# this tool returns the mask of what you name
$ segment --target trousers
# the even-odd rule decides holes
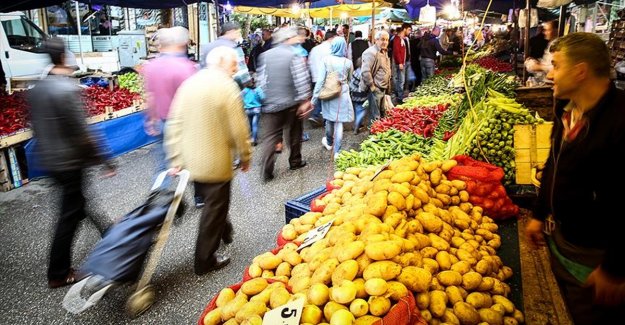
[[[303,125],[302,121],[296,115],[297,109],[296,105],[285,110],[273,113],[261,113],[261,130],[262,138],[261,142],[262,148],[262,176],[266,178],[273,176],[274,167],[276,159],[275,147],[282,139],[283,130],[286,130],[287,143],[289,150],[289,162],[290,166],[296,166],[300,165],[302,161],[301,148]]]

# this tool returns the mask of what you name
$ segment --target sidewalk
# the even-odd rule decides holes
[[[323,128],[308,130],[311,140],[303,143],[303,156],[309,165],[299,170],[289,171],[287,160],[288,150],[279,155],[275,171],[276,179],[264,185],[260,179],[260,153],[254,152],[252,168],[247,174],[238,172],[232,183],[232,195],[230,216],[235,228],[234,242],[223,250],[233,259],[224,269],[200,277],[193,274],[193,259],[199,214],[192,204],[193,187],[189,186],[186,194],[187,212],[180,222],[175,224],[152,282],[157,290],[157,300],[150,310],[135,320],[131,320],[125,312],[126,299],[132,293],[129,285],[112,291],[97,305],[77,317],[63,310],[61,302],[69,287],[48,290],[45,276],[49,247],[58,209],[55,188],[49,179],[36,180],[21,188],[0,195],[0,265],[0,324],[195,324],[207,303],[221,289],[240,280],[244,270],[255,256],[275,247],[276,234],[284,223],[284,203],[323,185],[333,172],[330,152],[323,148],[320,141],[323,134]],[[118,157],[118,174],[115,178],[101,180],[92,172],[87,193],[88,208],[98,228],[105,228],[116,218],[129,212],[144,201],[151,184],[154,163],[149,146]],[[86,219],[77,233],[73,256],[74,265],[78,267],[101,236],[91,219]],[[357,148],[366,135],[355,136],[345,131],[343,149]]]

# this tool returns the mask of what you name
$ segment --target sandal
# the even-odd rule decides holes
[[[70,269],[70,270],[67,276],[63,279],[53,280],[49,280],[48,285],[49,288],[53,289],[73,284],[78,281],[78,277],[77,277],[74,269]]]

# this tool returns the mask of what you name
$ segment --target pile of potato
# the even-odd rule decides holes
[[[376,171],[372,169],[348,168],[344,173],[336,172],[334,184],[342,186],[322,199],[325,206],[323,213],[311,212],[293,220],[282,228],[282,235],[286,240],[302,242],[309,230],[334,220],[333,224],[325,238],[298,252],[296,243],[287,244],[277,254],[267,253],[257,256],[249,267],[249,276],[259,283],[265,279],[281,280],[287,283],[294,296],[306,298],[301,324],[371,324],[385,316],[401,298],[414,293],[420,313],[429,324],[502,324],[511,325],[523,322],[523,315],[506,297],[511,290],[504,281],[512,275],[512,270],[504,265],[495,252],[501,244],[496,225],[491,218],[482,215],[482,208],[471,205],[464,181],[448,181],[444,174],[457,164],[454,160],[439,162],[424,162],[417,154],[393,162],[372,181]],[[232,293],[226,294],[231,300],[205,317],[205,324],[255,324],[267,310],[288,299],[283,290],[281,300],[271,301],[278,284],[272,284],[244,291],[240,295],[252,296],[247,302]],[[227,306],[235,303],[238,311],[234,314]]]

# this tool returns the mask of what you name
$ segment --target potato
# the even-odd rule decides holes
[[[471,264],[465,261],[458,261],[451,266],[451,270],[454,271],[455,271],[463,275],[467,273],[471,270]]]
[[[430,291],[435,290],[445,291],[445,287],[441,285],[436,277],[433,277],[430,284]]]
[[[440,284],[444,286],[457,286],[461,284],[463,280],[463,276],[459,273],[454,271],[443,271],[437,274],[437,278]]]
[[[494,286],[494,283],[495,279],[491,277],[483,277],[482,281],[478,287],[477,290],[479,291],[483,291],[483,292],[492,290]]]
[[[385,213],[388,203],[386,190],[375,193],[373,196],[370,196],[367,202],[367,207],[366,212],[375,216],[380,217]]]
[[[524,320],[524,316],[520,310],[516,309],[515,309],[513,313],[513,317],[519,322],[517,323],[524,323],[525,319]]]
[[[489,308],[496,311],[502,315],[503,317],[506,313],[505,308],[503,305],[496,303],[495,303]]]
[[[308,276],[310,277],[312,274],[312,272],[309,267],[307,263],[303,263],[294,266],[291,271],[291,278],[295,277]]]
[[[444,313],[441,319],[444,323],[449,324],[461,325],[460,324],[460,322],[457,316],[453,313],[453,309],[449,308],[447,308]]]
[[[373,260],[380,261],[387,260],[391,259],[401,253],[401,246],[395,242],[391,241],[381,241],[383,242],[368,243],[365,248],[365,252],[368,257]]]
[[[324,316],[326,320],[331,320],[334,313],[339,310],[346,310],[347,312],[348,308],[346,306],[339,304],[333,301],[329,301],[324,307],[323,310]]]
[[[336,287],[332,287],[330,290],[330,299],[338,303],[343,304],[348,304],[356,298],[357,291],[357,287],[350,281],[345,280],[340,286]]]
[[[463,302],[464,300],[462,294],[460,290],[457,286],[448,286],[445,290],[445,292],[451,305],[455,305],[458,302]]]
[[[220,291],[216,300],[216,306],[218,307],[222,307],[229,302],[235,298],[235,292],[230,288],[225,288]]]
[[[371,296],[368,301],[369,307],[369,312],[374,316],[378,316],[383,317],[389,311],[391,307],[391,303],[389,299],[383,296]]]
[[[431,232],[428,236],[432,242],[432,247],[433,247],[440,251],[447,251],[450,247],[450,243],[436,234],[432,233]]]
[[[300,321],[301,323],[318,324],[321,322],[323,316],[323,312],[322,311],[318,306],[314,305],[305,305],[302,311],[302,315]]]
[[[439,318],[443,316],[446,310],[446,306],[448,299],[445,292],[438,290],[434,290],[430,292],[430,304],[429,309],[433,316]]]
[[[328,259],[321,264],[317,270],[315,270],[311,278],[311,284],[320,283],[329,284],[331,283],[332,275],[339,264],[338,260],[334,258]]]
[[[273,271],[269,270],[264,270],[261,275],[261,277],[265,279],[272,278],[276,275],[275,274]]]
[[[474,325],[478,324],[481,320],[480,314],[478,312],[475,308],[467,303],[463,302],[459,302],[454,305],[453,310],[455,314],[463,325]]]
[[[504,307],[506,314],[511,314],[514,312],[515,308],[513,303],[507,298],[503,296],[499,295],[493,295],[492,297],[493,303],[498,304],[500,304]]]
[[[462,276],[462,284],[463,288],[467,290],[472,291],[478,288],[482,281],[482,275],[476,272],[472,271],[468,272]]]
[[[441,231],[443,227],[443,221],[438,217],[428,212],[421,212],[417,214],[416,218],[422,225],[425,231],[432,233],[437,233]]]
[[[428,258],[433,259],[437,255],[439,251],[436,248],[432,247],[425,247],[420,250],[420,254],[424,257],[422,258]]]
[[[240,309],[248,302],[247,297],[243,294],[238,296],[237,296],[232,300],[224,305],[224,307],[221,307],[221,316],[223,321],[226,321],[234,317],[239,310]]]
[[[402,269],[398,277],[397,275],[397,280],[403,284],[412,291],[417,292],[422,292],[426,291],[429,287],[432,278],[432,274],[424,268],[418,268],[413,266],[409,266]]]
[[[519,323],[514,317],[506,316],[504,316],[504,320],[503,321],[504,325],[518,325]]]
[[[366,281],[371,278],[381,278],[388,281],[396,278],[402,272],[402,268],[399,264],[389,261],[380,261],[378,262],[374,262],[368,265],[365,269],[363,273],[363,277]]]
[[[421,292],[423,293],[418,293],[415,297],[416,304],[419,309],[422,310],[427,310],[429,306],[430,302],[430,296],[429,292]]]
[[[303,276],[299,277],[292,277],[289,281],[289,285],[291,288],[293,293],[297,293],[302,292],[308,289],[311,285],[311,278],[307,276]]]
[[[471,305],[477,309],[482,308],[488,308],[492,306],[492,300],[491,296],[485,293],[477,292],[473,292],[469,294],[465,300],[467,303]]]
[[[268,285],[268,283],[266,279],[262,278],[256,278],[247,281],[243,283],[240,289],[243,293],[249,296],[252,296],[257,294],[264,290]]]
[[[333,286],[337,286],[341,284],[343,280],[347,280],[352,281],[356,276],[358,272],[358,263],[354,260],[346,260],[337,266],[333,272],[331,276]]]
[[[349,309],[352,314],[356,317],[360,317],[365,315],[367,314],[369,310],[369,306],[367,302],[363,299],[355,299],[355,300],[351,302]]]
[[[411,182],[414,178],[417,175],[412,171],[402,171],[404,172],[399,172],[394,175],[390,178],[393,183],[398,183]]]
[[[239,323],[235,320],[237,319],[232,318],[230,319],[229,320],[224,322],[223,325],[239,325]]]
[[[368,295],[373,296],[379,296],[383,295],[387,292],[388,288],[388,285],[386,281],[380,278],[374,278],[367,280],[365,283],[365,290]]]
[[[357,318],[353,324],[356,325],[372,325],[374,324],[382,318],[370,315],[366,315],[358,318]]]
[[[329,298],[329,288],[325,284],[319,283],[311,285],[307,293],[307,298],[309,303],[319,306],[323,306],[327,302]]]
[[[282,263],[282,261],[283,260],[271,253],[266,253],[262,255],[261,256],[258,261],[258,265],[264,270],[275,270],[280,263]]]
[[[249,318],[256,315],[262,317],[267,310],[267,306],[261,302],[257,301],[250,301],[243,305],[241,309],[236,312],[235,319],[240,323]]]
[[[270,296],[270,303],[269,305],[271,309],[274,309],[287,303],[291,297],[291,295],[286,288],[278,287],[273,290]]]
[[[429,324],[431,324],[431,322],[433,319],[431,312],[428,310],[421,310],[420,312],[423,319]]]
[[[269,286],[266,288],[261,292],[255,295],[248,300],[251,301],[260,301],[264,304],[266,305],[269,303],[270,299],[271,293],[275,287],[276,286],[272,287]]]
[[[365,290],[364,283],[365,285],[365,280],[362,278],[358,278],[351,282],[356,286],[357,291],[356,296],[356,298],[364,298],[368,297],[368,296]]]
[[[389,204],[390,204],[396,207],[398,211],[402,211],[406,209],[406,204],[404,196],[401,193],[393,191],[388,194],[388,195],[387,199]]]
[[[222,320],[221,317],[221,308],[218,307],[207,313],[203,319],[203,324],[206,325],[216,325],[220,324]]]
[[[285,276],[289,277],[291,273],[291,265],[287,262],[282,262],[277,268],[275,274],[277,276]]]
[[[438,273],[439,267],[438,263],[434,260],[430,258],[422,258],[423,268],[432,274]]]
[[[496,311],[493,310],[488,308],[482,308],[478,310],[478,312],[481,320],[491,325],[503,325],[503,316]]]
[[[340,309],[342,310],[337,310],[332,316],[330,321],[330,325],[352,325],[355,320],[354,315],[350,312],[348,310],[344,310]]]

